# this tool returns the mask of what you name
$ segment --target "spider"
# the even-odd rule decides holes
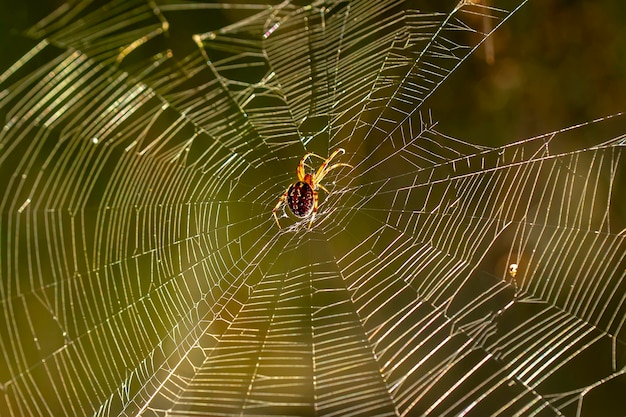
[[[281,227],[276,213],[286,198],[288,207],[295,216],[302,218],[311,217],[309,224],[310,229],[316,214],[318,206],[318,187],[328,193],[330,192],[320,183],[329,171],[342,166],[353,168],[351,165],[344,163],[336,163],[329,166],[330,162],[339,154],[344,154],[345,150],[341,148],[337,148],[327,159],[313,153],[308,153],[304,155],[299,164],[297,170],[298,181],[289,186],[279,199],[273,210],[273,215],[279,228]],[[306,162],[307,159],[314,156],[325,161],[314,174],[305,174],[305,167],[310,167]]]

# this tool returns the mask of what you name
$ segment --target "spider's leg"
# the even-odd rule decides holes
[[[330,194],[330,193],[323,185],[319,184],[317,184],[317,187],[321,188],[323,190],[328,194]]]
[[[353,168],[353,166],[349,164],[343,163],[336,163],[329,167],[323,172],[317,176],[316,176],[314,180],[318,183],[324,178],[326,174],[332,170],[342,166]]]
[[[280,229],[281,227],[278,218],[277,214],[276,213],[279,208],[283,203],[288,194],[289,186],[287,189],[279,199],[278,203],[277,203],[272,212],[277,224]]]
[[[311,219],[308,228],[311,229],[311,227],[318,209],[318,192],[315,190],[313,190],[313,195],[314,201],[313,210],[311,215]]]
[[[308,158],[312,156],[314,156],[322,160],[323,160],[327,159],[317,154],[310,152],[308,153],[307,153],[303,159]]]
[[[297,173],[299,181],[304,181],[305,172],[304,168],[309,165],[305,162],[309,157],[314,156],[323,160],[326,159],[314,153],[308,153],[304,155],[300,161],[297,171]]]
[[[316,183],[320,182],[321,180],[325,175],[327,171],[327,167],[332,159],[334,159],[337,155],[341,153],[342,155],[346,151],[342,148],[338,148],[327,158],[314,175],[313,178],[313,182]]]

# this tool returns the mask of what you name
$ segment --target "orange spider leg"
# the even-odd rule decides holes
[[[330,169],[326,169],[331,160],[335,158],[339,153],[344,154],[345,150],[342,148],[338,148],[328,157],[320,167],[313,177],[314,182],[318,183],[325,176],[327,172],[341,165],[337,164],[333,165]],[[346,165],[348,164],[343,164]]]
[[[308,153],[303,156],[303,157],[300,161],[300,162],[297,169],[297,174],[299,181],[304,181],[305,173],[304,166],[310,166],[305,163],[306,159],[310,157],[310,156],[314,156],[323,160],[326,159],[314,153]]]
[[[345,153],[345,150],[342,148],[338,148],[327,158],[325,159],[323,164],[320,167],[316,173],[314,177],[316,178],[320,176],[320,174],[324,171],[326,167],[335,156],[340,153]]]
[[[324,186],[320,184],[316,184],[316,186],[323,190],[328,194],[330,194],[330,193]]]
[[[331,166],[319,175],[314,177],[314,182],[319,183],[324,178],[326,174],[332,170],[342,166],[353,168],[353,166],[346,163],[338,163]]]
[[[311,227],[318,209],[318,192],[315,190],[313,190],[313,195],[314,201],[313,210],[311,215],[311,219],[308,228],[311,229]]]
[[[278,202],[272,212],[277,224],[280,229],[281,227],[278,218],[277,214],[276,213],[279,208],[284,201],[288,194],[288,191],[290,187],[288,187],[281,197],[280,197]]]

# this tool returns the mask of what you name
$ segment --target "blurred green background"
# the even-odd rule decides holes
[[[491,39],[493,51],[493,62],[488,62],[485,44],[448,79],[445,85],[428,104],[433,109],[435,119],[442,122],[443,130],[463,140],[486,145],[500,145],[549,132],[626,110],[626,5],[623,1],[531,0],[497,31]],[[604,126],[608,135],[624,134],[624,118]],[[599,138],[580,138],[594,144]]]

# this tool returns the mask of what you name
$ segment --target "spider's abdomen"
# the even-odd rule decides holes
[[[298,181],[288,189],[287,198],[287,203],[293,214],[299,217],[307,217],[312,212],[314,204],[314,195],[312,187],[308,183],[304,182]]]

